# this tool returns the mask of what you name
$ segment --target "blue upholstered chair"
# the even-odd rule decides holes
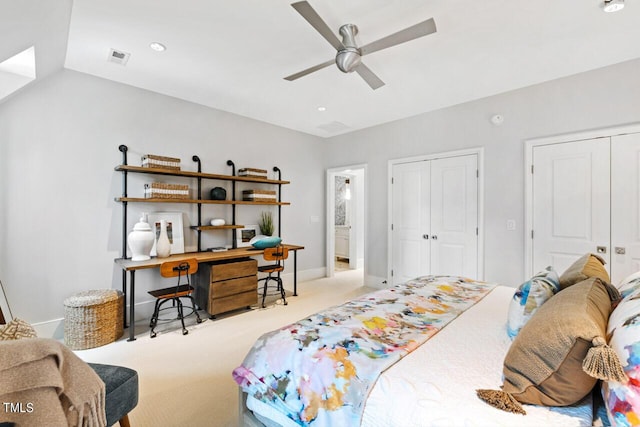
[[[105,405],[107,425],[111,426],[119,422],[121,427],[130,427],[128,413],[138,404],[138,376],[135,370],[128,368],[119,366],[90,363],[89,364],[105,384],[106,392]]]

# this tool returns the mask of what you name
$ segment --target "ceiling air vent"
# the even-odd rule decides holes
[[[127,63],[129,59],[130,55],[131,54],[120,50],[110,49],[109,55],[107,60],[110,62],[125,66]]]
[[[334,121],[328,123],[317,126],[320,129],[325,131],[329,133],[344,132],[342,131],[350,130],[351,128],[343,123],[338,121]]]

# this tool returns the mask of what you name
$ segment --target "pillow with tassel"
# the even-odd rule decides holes
[[[598,379],[623,381],[627,378],[616,354],[607,344],[605,338],[608,319],[612,309],[612,300],[620,296],[614,288],[598,278],[590,278],[561,291],[544,304],[523,327],[509,348],[503,364],[503,384],[501,390],[477,390],[478,397],[493,406],[506,411],[522,414],[526,414],[521,403],[548,406],[566,406],[576,403],[592,391]]]
[[[613,380],[602,382],[602,393],[611,426],[631,426],[640,425],[640,275],[636,273],[620,283],[619,289],[623,297],[622,301],[614,309],[609,320],[607,334],[610,338],[608,342],[622,363],[623,368],[629,380]]]

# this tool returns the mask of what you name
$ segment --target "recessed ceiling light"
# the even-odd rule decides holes
[[[317,107],[317,110],[321,112],[322,112],[326,111],[326,107],[322,106],[318,106],[320,107]]]
[[[606,12],[616,12],[624,8],[624,0],[604,0],[603,9]]]
[[[150,43],[149,47],[155,51],[161,52],[166,50],[166,46],[161,43],[157,42],[153,42],[151,43]]]

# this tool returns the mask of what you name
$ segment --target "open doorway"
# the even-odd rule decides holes
[[[359,272],[364,277],[365,265],[366,217],[365,213],[366,199],[366,165],[350,165],[327,170],[327,226],[326,277],[332,277],[343,272]]]

